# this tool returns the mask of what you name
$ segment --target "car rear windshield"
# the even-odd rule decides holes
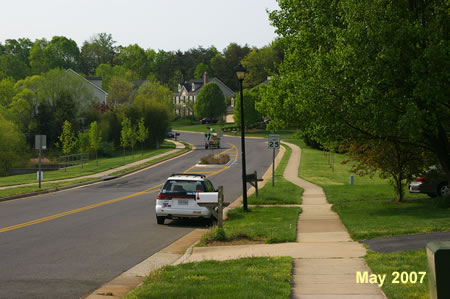
[[[185,180],[168,180],[163,187],[161,192],[167,194],[172,194],[195,195],[198,189],[200,192],[204,192],[205,190],[203,183],[201,181]]]

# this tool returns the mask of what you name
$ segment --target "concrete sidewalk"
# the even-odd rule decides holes
[[[297,242],[293,243],[228,246],[193,248],[191,255],[183,260],[183,263],[207,260],[223,260],[261,256],[291,256],[294,260],[294,270],[292,292],[292,298],[313,298],[317,299],[334,298],[361,298],[378,299],[387,298],[376,284],[364,284],[356,282],[356,273],[371,272],[362,257],[366,254],[365,248],[360,244],[352,240],[337,214],[331,210],[331,205],[327,203],[323,189],[298,177],[298,171],[300,163],[301,151],[297,145],[285,143],[292,148],[292,153],[284,173],[285,178],[293,183],[298,185],[304,189],[302,209],[297,225],[298,229]]]
[[[44,184],[60,182],[80,180],[86,178],[98,178],[98,179],[110,176],[112,173],[137,166],[141,165],[149,161],[158,159],[162,157],[168,156],[180,150],[185,148],[184,144],[171,140],[167,140],[170,142],[175,143],[176,146],[175,149],[169,151],[161,154],[144,159],[133,162],[116,168],[93,174],[80,177],[71,178],[53,181],[43,181]],[[9,189],[28,186],[38,185],[38,183],[26,183],[28,184],[13,185],[0,187],[0,190]]]

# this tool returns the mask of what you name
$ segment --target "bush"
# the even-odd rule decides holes
[[[101,142],[99,147],[98,152],[99,156],[108,157],[112,157],[114,154],[115,150],[114,143],[112,142]]]
[[[226,241],[226,234],[223,228],[218,227],[215,231],[213,236],[213,240],[216,241]]]
[[[230,159],[229,155],[223,154],[222,154],[218,156],[212,154],[205,157],[202,157],[200,160],[200,164],[225,164],[229,162],[230,160]]]

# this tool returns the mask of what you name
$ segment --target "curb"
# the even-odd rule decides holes
[[[29,197],[62,191],[83,186],[89,185],[97,183],[111,180],[137,172],[147,168],[167,161],[171,159],[179,157],[181,155],[188,153],[192,151],[192,146],[190,143],[188,149],[185,148],[178,153],[173,156],[165,158],[159,161],[128,171],[118,175],[110,176],[106,176],[95,180],[59,187],[49,189],[35,192],[27,193],[0,198],[0,202]]]

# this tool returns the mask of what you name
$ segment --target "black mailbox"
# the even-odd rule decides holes
[[[450,290],[450,241],[446,241],[442,242],[431,242],[427,244],[427,254],[429,269],[429,274],[430,296],[431,299],[438,299],[449,298]]]

